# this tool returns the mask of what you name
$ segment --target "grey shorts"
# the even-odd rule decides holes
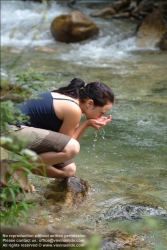
[[[20,138],[22,138],[26,139],[26,145],[25,147],[34,151],[38,154],[46,152],[50,152],[54,151],[57,152],[61,152],[65,147],[68,143],[70,140],[72,138],[66,135],[51,131],[32,127],[23,126],[19,127],[13,125],[9,125],[12,130],[13,131],[3,132],[3,136],[9,136],[13,138],[15,142],[16,141]],[[72,163],[74,161],[70,160],[65,162],[53,165],[54,167],[58,168],[62,168]],[[10,150],[10,148],[3,145],[3,147],[9,150]]]

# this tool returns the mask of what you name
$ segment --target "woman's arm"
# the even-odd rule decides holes
[[[63,122],[62,126],[59,132],[66,134],[79,141],[82,137],[86,131],[88,127],[92,127],[97,130],[98,130],[102,127],[108,124],[111,120],[111,116],[107,116],[109,117],[103,117],[96,119],[89,119],[84,122],[80,125],[74,128],[74,121],[75,119],[69,123],[70,122],[65,122],[69,120],[68,119],[64,121]],[[65,132],[62,132],[63,131]]]
[[[107,117],[102,116],[104,117],[102,117],[97,119],[89,119],[84,122],[76,128],[73,134],[73,138],[79,141],[82,137],[83,135],[86,131],[88,127],[91,127],[97,130],[98,130],[106,125],[111,121],[112,117],[111,115]]]
[[[69,136],[79,141],[82,137],[83,135],[86,131],[88,127],[92,127],[97,130],[106,125],[111,121],[111,116],[105,117],[103,116],[99,118],[95,119],[89,119],[84,122],[80,125],[79,124],[81,119],[82,113],[79,107],[75,106],[73,103],[69,103],[68,106],[68,107],[63,106],[61,110],[61,114],[63,114],[61,118],[63,121],[62,125],[59,131],[59,133],[61,133]]]

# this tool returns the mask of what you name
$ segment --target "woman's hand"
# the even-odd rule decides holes
[[[105,117],[103,116],[99,118],[95,119],[89,119],[87,120],[88,124],[88,126],[95,128],[97,130],[98,130],[109,123],[111,121],[112,117],[110,114],[109,116]]]

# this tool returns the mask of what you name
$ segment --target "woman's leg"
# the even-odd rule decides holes
[[[72,139],[71,139],[66,146],[62,151],[63,152],[47,152],[39,154],[39,157],[37,161],[35,161],[36,164],[40,163],[40,166],[38,166],[34,169],[31,170],[32,173],[37,175],[44,176],[52,178],[65,178],[70,177],[74,175],[76,171],[76,166],[73,162],[66,166],[59,169],[51,165],[55,165],[60,163],[65,162],[75,157],[76,154],[78,154],[80,147],[79,143],[76,140]],[[42,162],[42,166],[41,164]]]
[[[76,168],[75,164],[69,164],[69,166],[65,166],[64,169],[58,169],[52,166],[53,165],[62,163],[67,161],[75,157],[79,153],[80,147],[79,143],[74,139],[64,135],[55,132],[29,127],[24,127],[19,130],[14,132],[14,136],[19,138],[20,137],[27,138],[32,140],[32,142],[28,144],[28,148],[36,152],[39,156],[36,161],[29,160],[30,163],[32,163],[32,172],[36,174],[53,178],[64,178],[72,176],[76,172]],[[27,176],[22,168],[25,166],[20,166],[12,175],[14,179],[18,181],[21,187],[22,187],[28,191],[30,191],[30,186],[27,179]],[[10,175],[11,166],[4,166],[1,163],[1,170],[3,178],[1,180],[1,185],[7,186],[6,175],[8,171]],[[33,167],[33,162],[34,164],[35,167]]]
[[[39,158],[35,161],[29,160],[33,167],[33,163],[35,163],[35,168],[30,171],[34,174],[35,174],[52,178],[65,178],[73,176],[76,171],[76,164],[72,163],[60,169],[58,169],[51,165],[57,164],[68,161],[69,160],[73,158],[79,153],[80,147],[79,143],[74,139],[70,139],[70,140],[65,147],[61,152],[47,152],[39,154]],[[29,192],[31,191],[35,191],[35,187],[29,184],[28,181],[27,176],[21,167],[20,168],[18,167],[17,171],[13,172],[12,175],[13,178],[18,181],[18,182],[22,188]],[[7,172],[8,173],[10,173],[10,166],[5,166],[1,160],[0,170],[1,174],[2,177],[0,182],[2,186],[6,186],[8,185],[6,179]]]
[[[44,171],[43,166],[39,166],[37,169],[33,169],[31,172],[34,174],[42,176],[46,175],[46,177],[55,178],[66,178],[70,177],[74,175],[76,171],[76,167],[75,163],[72,163],[60,169],[58,169],[53,166],[46,166]]]
[[[49,151],[51,152],[46,152],[38,154],[39,156],[38,160],[34,162],[41,164],[41,163],[47,166],[48,165],[53,165],[68,161],[68,160],[72,159],[79,153],[80,149],[80,144],[75,139],[71,138],[67,144],[61,152]]]

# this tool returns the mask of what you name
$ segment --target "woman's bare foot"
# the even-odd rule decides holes
[[[0,181],[1,186],[6,186],[7,188],[8,185],[6,181],[4,181],[6,180],[1,178]]]
[[[25,190],[25,191],[30,192],[34,192],[36,191],[34,186],[28,182],[28,176],[24,174],[26,173],[22,172],[24,171],[19,170],[15,171],[12,175],[12,176],[15,180],[16,181],[18,182],[19,186]]]
[[[2,165],[3,162],[1,160],[0,165],[0,182],[1,186],[9,186],[7,182],[7,175],[9,175],[14,178],[14,180],[18,182],[19,186],[25,190],[25,191],[30,192],[34,192],[36,191],[34,186],[32,185],[28,182],[28,178],[26,174],[22,171],[24,170],[18,170],[12,173],[8,166],[4,166],[7,164]]]

